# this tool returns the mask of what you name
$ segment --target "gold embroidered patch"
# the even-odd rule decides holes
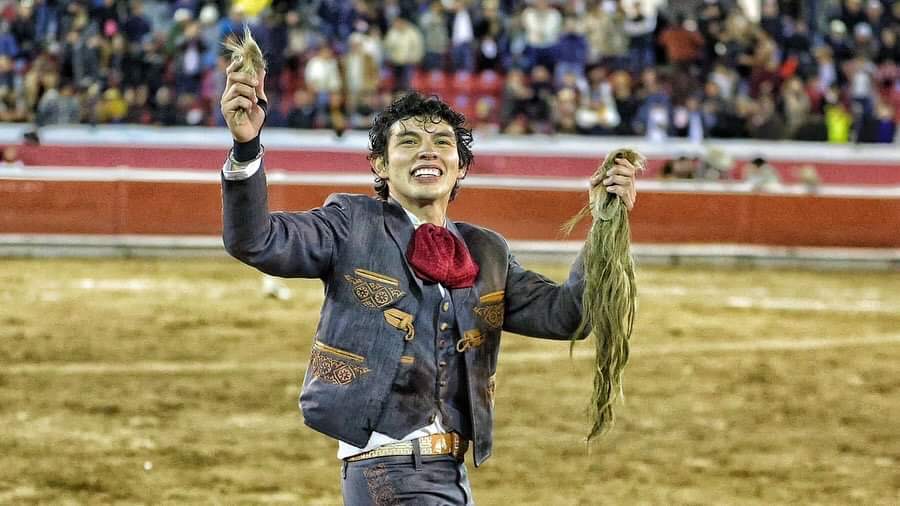
[[[313,347],[310,366],[312,374],[321,381],[332,384],[347,385],[353,382],[370,371],[370,369],[352,362],[363,362],[365,357],[332,347],[316,340]]]
[[[497,303],[489,305],[476,307],[473,311],[491,327],[494,328],[501,328],[504,320],[504,303]]]
[[[415,329],[413,325],[414,316],[410,314],[395,308],[391,308],[384,311],[384,318],[389,324],[405,333],[404,339],[407,341],[413,340],[415,335]]]
[[[399,289],[399,281],[395,279],[376,273],[362,269],[354,269],[355,276],[349,274],[345,275],[345,279],[352,285],[354,294],[363,305],[370,308],[381,308],[389,305],[397,301],[405,295],[403,291]]]
[[[458,352],[464,352],[470,348],[476,348],[482,344],[484,340],[484,337],[478,329],[473,329],[465,332],[463,337],[458,340],[456,347]]]
[[[505,291],[501,290],[482,295],[479,299],[479,305],[472,311],[493,328],[501,328],[504,320],[504,303],[503,305]]]

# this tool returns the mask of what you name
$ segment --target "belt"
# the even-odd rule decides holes
[[[387,444],[370,451],[355,455],[345,459],[348,463],[380,457],[414,455],[414,445],[417,441],[421,456],[450,455],[462,462],[469,442],[456,433],[439,433],[425,436],[412,440]]]

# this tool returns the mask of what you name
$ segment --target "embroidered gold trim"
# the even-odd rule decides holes
[[[341,385],[349,385],[371,370],[367,368],[353,363],[345,362],[343,358],[334,358],[321,349],[314,347],[311,354],[310,370],[312,375],[316,378],[326,383]]]
[[[487,396],[492,408],[494,407],[495,392],[496,384],[496,373],[490,376],[486,390],[487,392]]]
[[[477,307],[473,309],[474,313],[480,317],[490,326],[494,328],[501,328],[504,320],[504,304],[501,302]]]
[[[351,360],[359,362],[363,362],[365,359],[365,357],[346,351],[330,346],[317,340],[314,343],[314,348]]]
[[[464,352],[470,348],[476,348],[482,344],[484,340],[484,337],[478,329],[473,329],[465,332],[463,337],[458,341],[456,347],[458,352]]]
[[[380,274],[375,272],[357,268],[353,271],[359,276],[377,282],[389,284],[395,286],[399,286],[399,282],[398,280],[385,275]]]
[[[407,342],[413,340],[415,335],[415,329],[413,325],[414,316],[410,314],[395,308],[391,308],[384,311],[384,317],[388,324],[406,333],[405,334],[404,338]]]
[[[480,304],[492,304],[502,302],[505,294],[505,290],[501,290],[482,295],[479,299]]]
[[[385,286],[385,283],[393,285],[398,284],[397,280],[390,279],[379,281],[372,281],[348,274],[344,277],[353,287],[353,293],[364,306],[375,309],[387,306],[397,301],[405,295],[403,291],[393,286]],[[362,276],[359,269],[355,271]]]
[[[411,356],[401,356],[400,359],[400,363],[403,364],[408,365],[412,365],[415,361],[415,357]]]

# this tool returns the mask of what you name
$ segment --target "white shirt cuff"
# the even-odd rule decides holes
[[[222,172],[225,180],[234,181],[244,180],[249,178],[255,174],[261,166],[264,151],[264,147],[260,145],[260,151],[256,158],[250,161],[240,162],[234,159],[233,154],[230,150],[228,158],[222,168]]]

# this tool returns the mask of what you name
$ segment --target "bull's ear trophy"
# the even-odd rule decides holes
[[[592,222],[583,251],[584,273],[583,311],[581,323],[573,336],[573,340],[589,332],[593,335],[596,347],[592,398],[588,408],[591,426],[587,441],[609,430],[614,421],[614,402],[623,396],[623,374],[629,355],[629,343],[632,332],[637,303],[634,264],[630,249],[630,231],[627,207],[618,195],[607,192],[604,185],[598,184],[591,191],[589,204],[561,227],[567,236],[581,220],[590,215]],[[604,174],[613,167],[616,159],[623,158],[642,170],[646,160],[632,149],[618,149],[608,154],[595,175]]]
[[[234,34],[230,35],[222,44],[231,56],[232,62],[239,61],[240,65],[237,72],[245,73],[255,78],[266,68],[266,62],[259,46],[253,37],[248,26],[244,25],[243,37],[240,39]],[[235,118],[239,124],[246,120],[247,111],[240,109],[235,112]]]

